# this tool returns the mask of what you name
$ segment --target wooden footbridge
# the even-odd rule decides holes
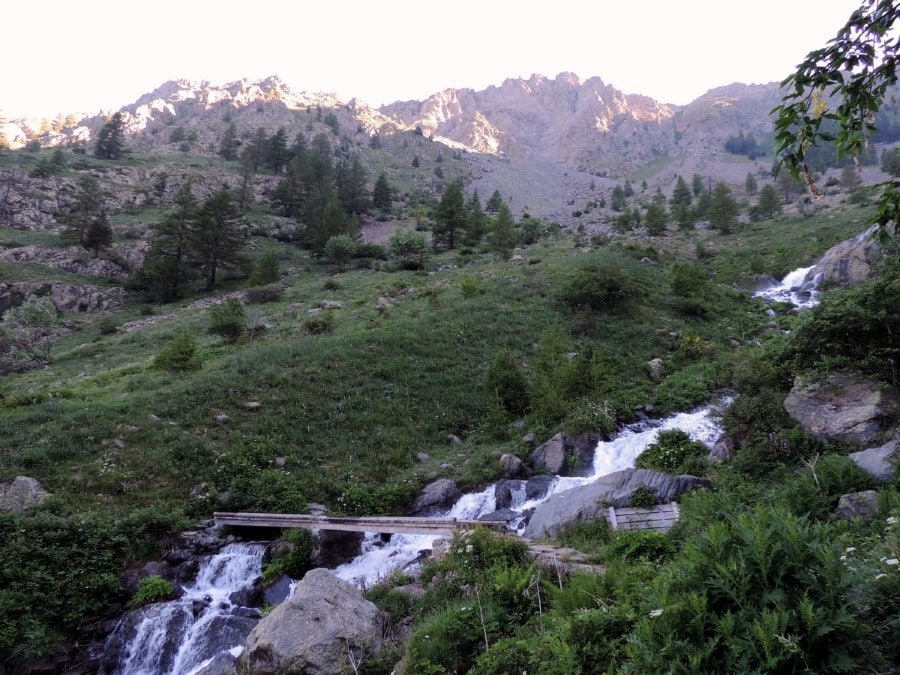
[[[414,534],[450,536],[460,531],[480,527],[502,530],[507,528],[506,520],[473,520],[442,517],[336,517],[319,515],[235,512],[214,512],[215,524],[242,527],[284,528],[301,528],[389,534]],[[667,531],[680,517],[678,506],[675,502],[648,509],[610,507],[605,515],[613,530],[648,529]]]
[[[488,521],[470,520],[442,517],[427,518],[423,517],[335,517],[319,515],[291,514],[215,512],[214,517],[216,524],[240,527],[298,528],[394,534],[452,535],[460,531],[480,526],[504,530],[507,526],[506,521]]]

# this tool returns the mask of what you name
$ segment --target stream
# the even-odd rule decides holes
[[[260,576],[265,545],[261,544],[231,544],[217,554],[203,559],[195,582],[183,588],[183,596],[174,601],[149,605],[121,622],[109,639],[127,637],[127,645],[111,675],[195,675],[219,654],[239,655],[247,635],[257,620],[255,611],[241,606],[242,596]],[[512,481],[512,498],[508,508],[517,515],[508,525],[513,532],[521,532],[531,511],[551,495],[586,484],[611,473],[634,466],[638,456],[655,441],[660,431],[678,429],[711,448],[722,434],[718,414],[731,403],[731,398],[724,397],[708,405],[662,419],[642,421],[626,426],[610,441],[600,441],[595,449],[590,475],[580,477],[554,477],[543,496],[527,499],[525,481]],[[335,575],[360,587],[370,586],[395,571],[415,571],[439,536],[394,534],[386,541],[379,533],[366,533],[360,553],[355,559],[334,569]],[[754,295],[773,302],[790,302],[802,310],[818,303],[819,275],[812,274],[814,267],[794,270],[780,282],[760,289]],[[497,511],[496,485],[490,485],[484,491],[463,495],[447,512],[434,515],[476,520]]]

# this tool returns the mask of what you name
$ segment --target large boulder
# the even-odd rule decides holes
[[[877,492],[873,490],[868,491],[846,494],[841,496],[837,507],[832,514],[832,519],[841,519],[845,520],[856,519],[860,519],[864,521],[870,521],[878,515]]]
[[[900,440],[893,440],[881,446],[871,448],[861,451],[852,453],[848,456],[862,469],[881,482],[891,482],[897,470],[897,462],[900,457]]]
[[[856,237],[842,242],[828,250],[810,272],[811,276],[843,286],[851,286],[872,278],[876,264],[883,256],[884,249],[872,235],[878,226],[874,226]]]
[[[841,373],[833,373],[823,382],[811,382],[801,377],[797,378],[791,391],[784,402],[784,408],[806,431],[824,440],[832,439],[862,445],[872,444],[884,430],[882,426],[883,421],[891,419],[900,406],[897,395],[876,381],[854,377]]]
[[[45,490],[38,480],[25,476],[17,476],[12,482],[0,482],[0,511],[16,513],[22,513],[28,508],[42,502],[52,494]]]
[[[609,505],[618,508],[628,506],[632,496],[641,486],[656,493],[657,503],[666,503],[674,501],[682,494],[700,488],[711,488],[711,483],[707,479],[686,475],[674,476],[650,470],[632,468],[606,475],[586,485],[554,494],[536,508],[522,536],[531,539],[556,536],[565,526],[577,522],[595,520],[606,516]]]
[[[566,456],[565,439],[562,433],[557,433],[553,437],[533,451],[530,457],[532,464],[537,471],[544,471],[555,476],[563,473],[566,467]]]
[[[238,672],[249,672],[255,675],[330,675],[336,673],[352,672],[351,657],[357,663],[364,661],[381,648],[385,617],[373,604],[363,598],[361,591],[349,583],[338,578],[326,569],[315,569],[308,572],[297,585],[292,597],[277,607],[250,632],[237,665]]]
[[[447,479],[439,479],[425,486],[410,510],[410,516],[430,516],[453,505],[457,499],[461,496],[461,492],[454,481]]]

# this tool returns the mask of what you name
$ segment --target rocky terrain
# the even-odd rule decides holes
[[[606,195],[617,181],[639,176],[668,192],[677,175],[714,175],[740,185],[749,171],[768,171],[768,161],[755,162],[724,152],[724,140],[740,132],[755,134],[762,142],[770,136],[770,111],[779,101],[778,84],[756,85],[735,84],[713,90],[686,106],[671,106],[641,95],[626,95],[595,76],[583,82],[569,72],[552,78],[536,75],[528,79],[510,79],[481,91],[448,88],[422,101],[397,102],[377,109],[356,100],[340,101],[332,95],[298,92],[275,76],[255,83],[245,80],[217,86],[208,82],[170,81],[123,108],[128,145],[136,152],[151,152],[177,162],[186,152],[180,143],[172,143],[173,133],[190,136],[190,154],[214,156],[225,125],[233,123],[245,142],[258,127],[271,133],[283,126],[290,142],[300,130],[309,136],[329,128],[322,124],[323,111],[334,115],[334,143],[358,152],[370,168],[382,170],[399,179],[404,172],[401,162],[452,155],[460,160],[447,171],[484,195],[499,189],[517,214],[525,212],[564,224],[572,224],[570,202],[575,205]],[[107,116],[100,114],[51,125],[48,120],[14,120],[1,129],[14,149],[36,139],[44,147],[79,145],[89,147]],[[411,187],[435,191],[442,185],[424,170]],[[370,147],[372,138],[378,136],[383,152]]]

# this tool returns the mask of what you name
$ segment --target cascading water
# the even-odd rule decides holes
[[[126,638],[127,646],[113,671],[113,675],[144,675],[155,674],[190,675],[219,654],[241,648],[247,635],[256,622],[241,612],[240,594],[248,590],[261,573],[264,544],[229,544],[218,554],[210,557],[201,564],[195,583],[184,589],[184,595],[178,600],[150,605],[132,615],[133,622],[124,619],[110,639]]]
[[[677,414],[662,420],[646,421],[627,426],[611,441],[599,443],[595,450],[592,474],[584,477],[556,477],[545,494],[540,498],[525,500],[524,488],[515,492],[509,509],[520,514],[528,512],[552,495],[593,481],[605,475],[634,466],[637,456],[655,441],[661,430],[681,429],[693,439],[711,447],[722,433],[716,415],[730,403],[728,398],[691,412]],[[366,536],[361,555],[349,563],[340,566],[333,571],[337,576],[358,585],[370,585],[394,571],[414,566],[422,556],[423,551],[431,548],[436,537],[431,535],[394,535],[385,544],[376,534]],[[491,485],[484,492],[463,495],[444,516],[471,520],[496,512],[495,486]],[[522,529],[524,517],[510,520],[510,528],[514,530]]]
[[[754,293],[754,296],[777,302],[789,302],[801,309],[807,309],[817,304],[819,299],[819,293],[818,289],[822,275],[818,273],[813,274],[814,266],[797,269],[786,275],[782,281],[774,285],[761,289]]]

